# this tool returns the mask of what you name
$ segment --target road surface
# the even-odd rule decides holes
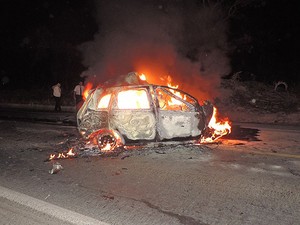
[[[73,213],[97,221],[110,224],[300,224],[300,132],[299,127],[282,127],[266,125],[236,124],[232,136],[220,143],[196,146],[178,145],[137,149],[109,157],[96,157],[88,156],[69,159],[57,160],[64,168],[56,174],[50,174],[49,171],[55,161],[45,161],[51,153],[63,151],[77,143],[79,137],[75,126],[68,126],[17,121],[11,120],[0,120],[0,182],[2,190],[28,197],[33,201],[43,202],[51,207],[58,207],[66,210],[67,217],[72,218]],[[42,207],[31,208],[2,194],[0,212],[7,219],[11,219],[11,224],[19,224],[18,216],[24,216],[30,220],[26,215],[33,215],[33,220],[41,224],[51,224],[49,218],[68,223],[83,224],[37,210]]]

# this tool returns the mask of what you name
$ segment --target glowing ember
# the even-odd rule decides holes
[[[112,150],[112,148],[110,144],[111,143],[107,143],[105,147],[100,149],[102,150],[100,151],[108,151]]]
[[[217,110],[214,106],[212,117],[208,125],[208,129],[209,128],[211,132],[211,136],[202,138],[201,143],[208,143],[213,142],[220,138],[221,137],[230,133],[231,131],[231,127],[228,120],[221,122],[217,122]]]
[[[50,154],[48,161],[49,160],[62,159],[74,157],[77,155],[74,152],[73,148],[71,148],[67,153],[64,153]]]
[[[85,99],[86,101],[86,99],[88,96],[90,90],[91,90],[93,86],[94,85],[90,82],[89,81],[85,87],[83,94],[84,101]]]

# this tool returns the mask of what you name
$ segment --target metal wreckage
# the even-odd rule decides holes
[[[140,78],[139,74],[132,72],[113,81],[109,81],[98,87],[89,91],[89,95],[80,109],[77,114],[77,123],[80,134],[86,139],[98,146],[100,150],[112,150],[117,147],[139,142],[145,143],[150,142],[185,141],[190,140],[200,140],[208,126],[213,115],[214,109],[213,105],[207,101],[201,106],[197,99],[185,92],[171,87],[150,84]]]

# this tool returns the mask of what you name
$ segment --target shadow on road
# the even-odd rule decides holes
[[[221,138],[224,139],[238,140],[249,141],[262,141],[259,139],[258,138],[260,131],[259,129],[248,128],[244,128],[238,125],[233,125],[232,127],[232,131],[230,134],[223,137]]]

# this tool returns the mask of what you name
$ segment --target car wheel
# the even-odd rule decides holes
[[[124,143],[123,139],[117,132],[113,131],[107,131],[105,132],[101,132],[97,134],[96,138],[97,144],[99,148],[100,151],[111,151],[118,147],[119,147],[125,144]]]

